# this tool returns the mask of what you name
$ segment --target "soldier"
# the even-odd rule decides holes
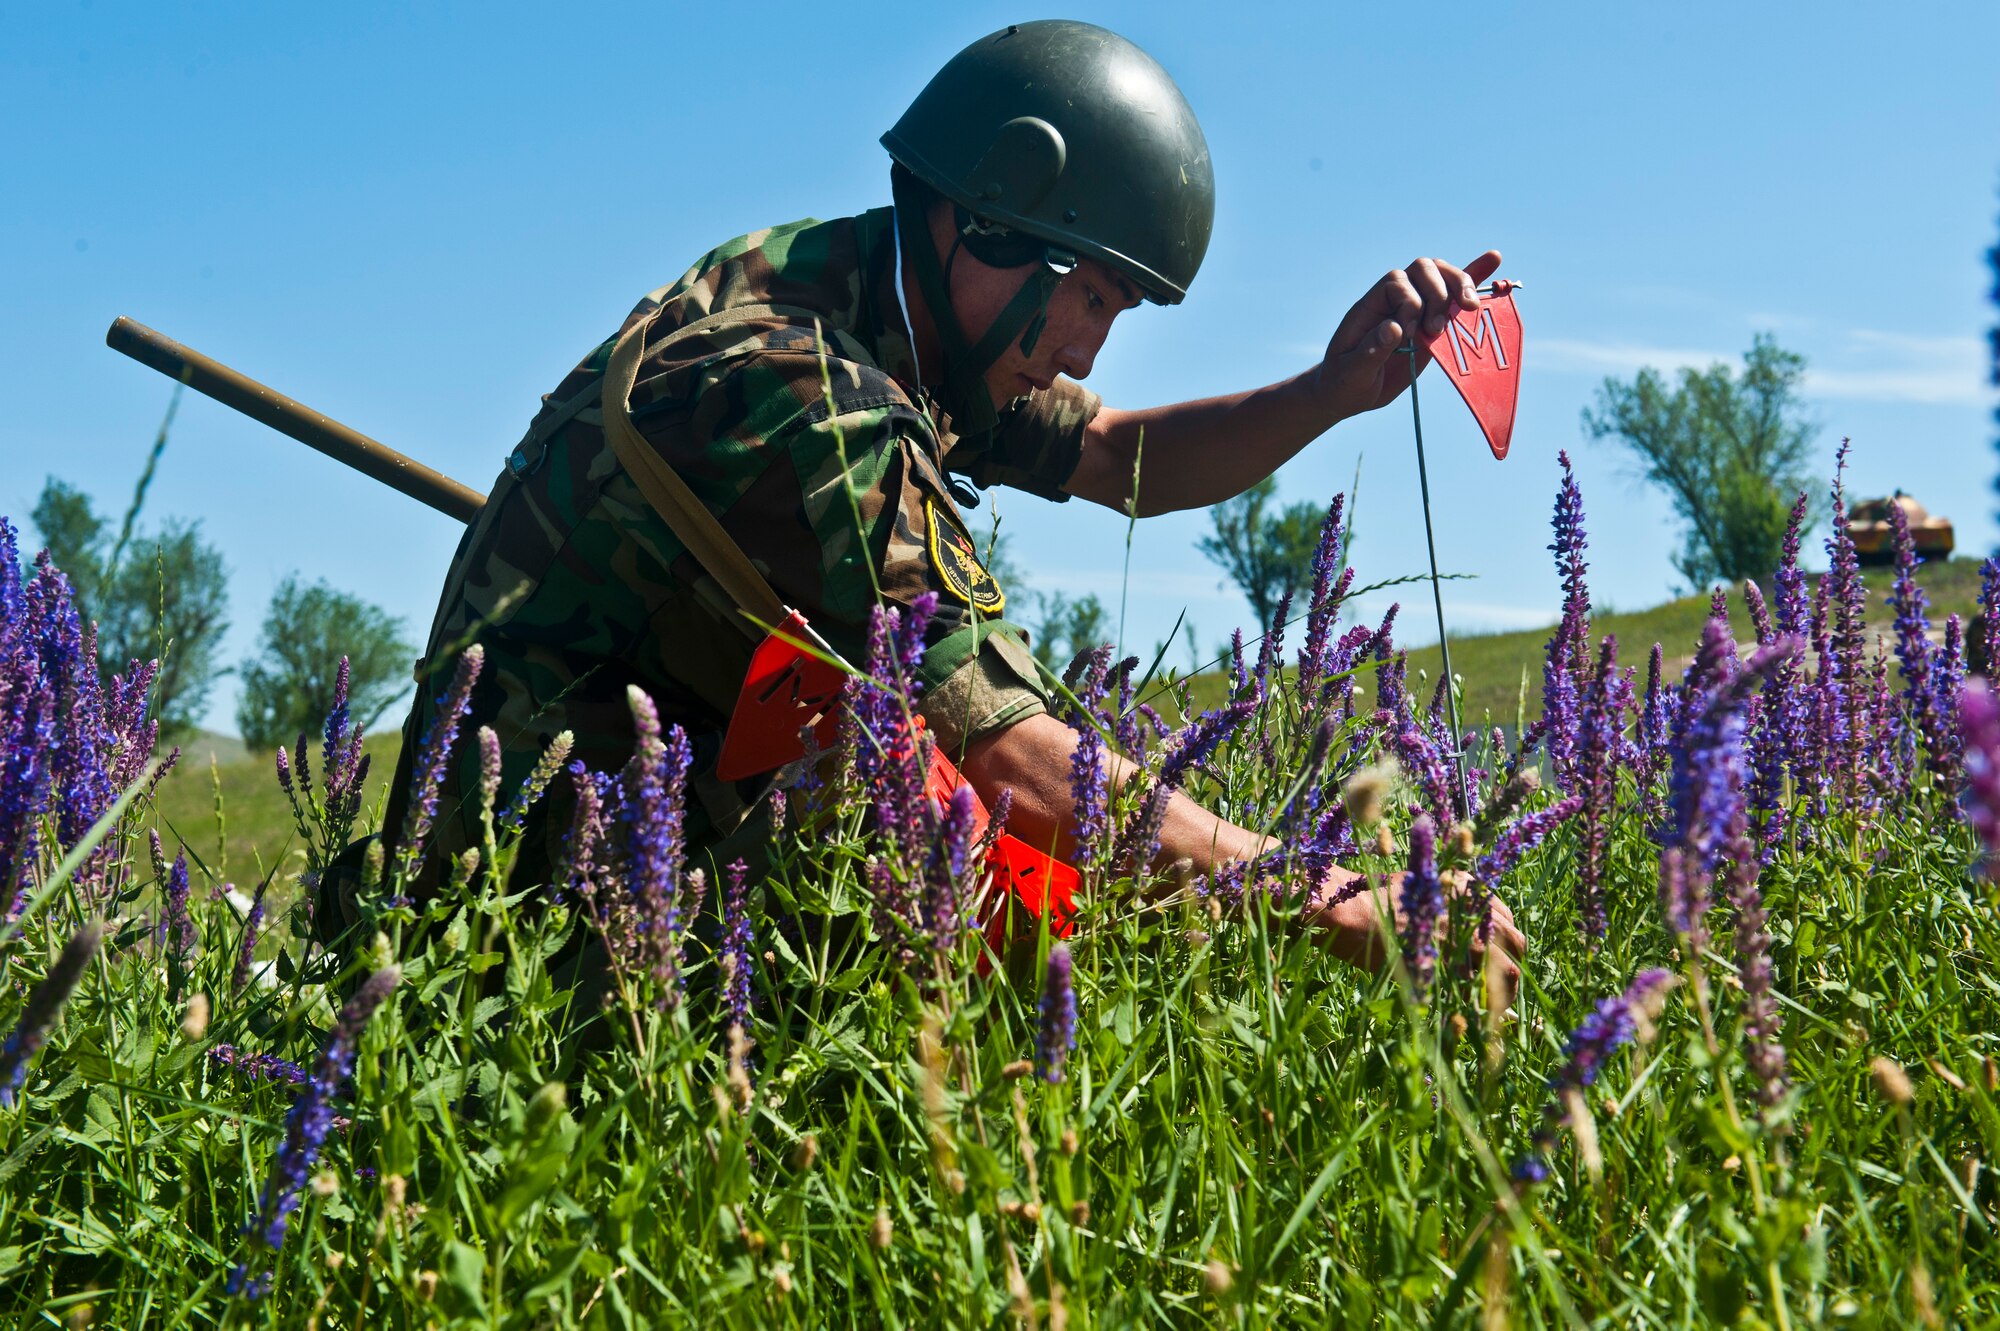
[[[652,292],[548,397],[455,556],[427,646],[428,676],[409,719],[386,827],[397,828],[411,761],[452,654],[476,639],[486,658],[466,725],[492,725],[503,743],[505,784],[517,784],[556,732],[574,731],[577,756],[595,770],[617,769],[632,749],[626,686],[638,683],[693,740],[689,833],[692,862],[721,864],[766,840],[765,779],[718,780],[714,760],[751,651],[729,599],[654,508],[607,440],[606,403],[683,480],[773,587],[845,658],[860,660],[869,607],[937,593],[917,711],[987,804],[1012,789],[1011,829],[1031,844],[1070,850],[1069,728],[1054,718],[1024,638],[955,509],[994,484],[1126,510],[1143,430],[1138,516],[1210,504],[1241,492],[1340,420],[1394,400],[1411,371],[1396,349],[1411,331],[1434,334],[1453,311],[1477,309],[1476,287],[1499,266],[1492,251],[1462,269],[1427,258],[1384,276],[1340,321],[1322,362],[1288,380],[1226,397],[1135,411],[1108,408],[1081,386],[1119,313],[1144,301],[1178,304],[1201,263],[1211,232],[1214,187],[1204,135],[1176,85],[1149,56],[1117,35],[1085,23],[1050,21],[1015,25],[972,44],[946,65],[886,136],[894,205],[836,221],[791,223],[723,243],[675,282]],[[1176,794],[1162,836],[1162,860],[1190,858],[1198,870],[1261,850],[1260,839]],[[1375,907],[1364,893],[1313,920],[1327,946],[1362,965],[1379,958]],[[469,810],[479,760],[469,751],[445,782],[435,847],[446,854],[478,841]],[[516,882],[540,882],[557,856],[565,818],[546,803],[525,837]],[[620,353],[630,397],[602,391]],[[1515,955],[1523,941],[1504,911],[1496,937]]]

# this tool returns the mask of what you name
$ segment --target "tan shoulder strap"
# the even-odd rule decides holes
[[[765,578],[673,468],[649,445],[631,421],[629,399],[645,349],[645,333],[654,319],[651,315],[628,328],[615,344],[602,384],[603,428],[618,460],[671,531],[741,610],[766,626],[776,626],[788,616],[788,610]],[[668,343],[721,326],[775,316],[781,318],[815,317],[808,311],[782,306],[746,306],[720,311],[678,328],[664,341]],[[752,639],[763,639],[766,631],[746,618],[738,623]]]

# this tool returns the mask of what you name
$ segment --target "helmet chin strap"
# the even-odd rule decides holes
[[[989,433],[998,424],[998,411],[983,377],[1018,337],[1024,355],[1031,355],[1045,326],[1049,299],[1065,274],[1041,256],[1031,273],[976,344],[970,344],[949,295],[948,264],[941,264],[929,233],[926,210],[912,179],[896,171],[892,185],[901,240],[936,330],[943,352],[944,382],[941,395],[956,434],[969,439]],[[955,261],[963,235],[955,241],[950,260]]]

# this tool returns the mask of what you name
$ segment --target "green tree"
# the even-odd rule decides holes
[[[1295,599],[1311,584],[1311,564],[1325,516],[1324,509],[1306,500],[1281,508],[1275,507],[1276,481],[1268,477],[1238,495],[1211,508],[1212,533],[1199,539],[1198,549],[1221,568],[1246,596],[1261,627],[1271,625],[1281,596],[1289,590]]]
[[[125,671],[132,660],[160,660],[161,668],[155,683],[153,714],[169,735],[192,730],[222,669],[218,662],[220,641],[227,628],[227,571],[216,549],[201,540],[199,524],[170,519],[154,534],[134,527],[140,501],[136,498],[116,542],[86,494],[53,477],[47,480],[31,516],[55,565],[69,577],[83,615],[98,626],[100,663],[106,677]]]
[[[1645,479],[1664,489],[1687,528],[1675,566],[1694,588],[1768,576],[1780,560],[1789,507],[1797,493],[1810,485],[1807,469],[1817,426],[1805,418],[1798,392],[1805,370],[1805,358],[1780,348],[1769,334],[1758,334],[1746,355],[1740,375],[1721,362],[1703,371],[1683,369],[1674,387],[1654,368],[1642,369],[1630,384],[1607,377],[1599,391],[1596,407],[1583,410],[1583,426],[1593,439],[1617,438],[1633,450]]]
[[[324,581],[302,586],[295,574],[286,578],[274,593],[263,623],[258,655],[240,668],[242,687],[236,718],[246,746],[269,751],[302,733],[317,733],[332,706],[336,673],[342,656],[350,660],[350,710],[362,726],[371,726],[410,684],[413,648],[402,639],[400,622],[375,606],[334,589]]]
[[[1038,610],[1037,620],[1032,630],[1032,651],[1043,665],[1059,673],[1080,653],[1097,647],[1109,640],[1108,611],[1095,593],[1072,599],[1060,591],[1033,593]]]

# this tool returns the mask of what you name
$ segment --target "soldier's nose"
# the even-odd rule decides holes
[[[1097,347],[1071,344],[1064,347],[1058,358],[1059,371],[1072,379],[1081,380],[1087,377],[1093,368]]]

